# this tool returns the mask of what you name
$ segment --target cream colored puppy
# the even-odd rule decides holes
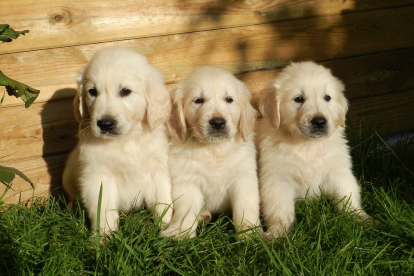
[[[109,48],[97,52],[78,78],[78,92],[74,100],[75,116],[80,124],[79,143],[68,159],[63,175],[63,186],[71,200],[75,199],[78,187],[82,200],[91,220],[91,231],[99,229],[101,233],[107,233],[111,230],[117,230],[118,211],[138,208],[144,205],[155,210],[156,216],[161,216],[165,208],[172,204],[171,193],[171,184],[168,167],[168,140],[165,123],[168,119],[171,108],[171,100],[160,73],[148,63],[146,58],[131,50],[124,48]],[[101,208],[100,225],[97,225],[97,213],[100,188],[101,184],[103,188]],[[171,207],[163,216],[163,222],[169,223],[172,215]]]
[[[257,139],[258,145],[260,174],[259,178],[262,209],[269,231],[268,236],[279,237],[293,228],[295,216],[295,198],[305,198],[307,193],[311,196],[318,196],[321,192],[330,197],[336,198],[333,203],[341,210],[350,197],[350,210],[359,211],[362,218],[367,216],[361,207],[360,190],[358,183],[352,172],[352,165],[347,142],[344,136],[345,118],[348,108],[348,104],[343,92],[344,86],[329,70],[312,62],[292,63],[284,69],[273,82],[271,87],[259,102],[259,108],[264,118],[257,125]]]
[[[240,231],[259,224],[259,201],[258,182],[256,168],[256,153],[253,138],[253,129],[256,117],[256,113],[250,104],[250,93],[245,85],[234,77],[231,73],[218,67],[205,66],[196,70],[177,86],[172,92],[173,104],[173,109],[170,121],[171,130],[174,135],[169,159],[170,171],[173,185],[172,194],[174,205],[174,212],[172,220],[164,235],[176,237],[196,237],[197,220],[200,214],[207,217],[209,213],[221,213],[231,209],[236,230]]]

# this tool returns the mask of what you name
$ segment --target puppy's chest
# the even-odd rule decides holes
[[[232,158],[231,154],[226,155],[204,154],[195,154],[193,157],[193,163],[197,170],[201,172],[205,177],[217,180],[225,181],[229,178],[234,174],[234,168],[232,168],[230,164],[232,163]]]
[[[152,156],[149,154],[148,150],[133,141],[128,141],[124,143],[116,143],[101,145],[89,146],[84,149],[83,155],[84,159],[88,160],[89,164],[95,163],[98,167],[105,167],[107,171],[119,176],[123,175],[126,176],[131,175],[132,177],[144,172],[144,168],[151,163]]]
[[[200,176],[205,179],[207,183],[214,184],[218,184],[222,185],[230,181],[236,173],[237,167],[238,166],[234,163],[238,161],[232,152],[222,152],[207,150],[190,150],[182,154],[188,158],[187,160],[186,169],[192,173],[196,173]],[[177,155],[176,158],[178,160],[184,156]]]
[[[283,146],[276,148],[279,159],[277,163],[284,171],[292,171],[292,174],[299,176],[304,182],[313,183],[318,183],[318,184],[324,180],[332,167],[332,164],[335,163],[335,159],[340,157],[336,157],[325,148],[318,146],[301,146],[297,147]]]

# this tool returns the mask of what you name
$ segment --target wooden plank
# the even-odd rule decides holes
[[[414,130],[414,89],[410,89],[396,93],[367,98],[360,98],[351,102],[349,114],[352,123],[357,130],[362,120],[363,126],[368,125],[378,129],[385,133],[398,133],[410,130],[410,131]]]
[[[400,91],[409,89],[414,87],[414,53],[414,48],[401,50],[351,58],[324,62],[322,64],[332,69],[333,74],[345,82],[346,90],[346,95],[349,101],[353,101],[361,98],[374,97],[395,91]]]
[[[34,156],[51,155],[69,151],[73,148],[76,143],[77,122],[75,121],[73,113],[72,98],[76,91],[68,89],[61,93],[69,95],[67,99],[35,103],[27,110],[22,106],[4,108],[0,110],[1,119],[0,124],[0,148],[1,156],[12,154],[4,160],[12,160],[18,158],[26,158]],[[351,102],[351,112],[354,103],[361,99],[369,106],[375,101],[375,97],[386,94],[390,95],[414,88],[414,79],[410,76],[414,75],[414,48],[403,50],[337,60],[321,63],[331,69],[336,76],[343,80],[346,87],[346,96]],[[260,93],[270,80],[277,75],[278,70],[265,70],[244,73],[237,76],[245,82],[254,95],[252,103],[255,103]],[[409,122],[412,117],[406,117],[401,119],[406,130],[414,128]],[[175,85],[171,84],[167,86],[170,89]],[[392,111],[399,113],[397,108]]]
[[[0,110],[1,117],[0,124],[0,156],[7,156],[0,161],[5,161],[24,158],[29,158],[34,156],[39,157],[66,152],[73,148],[77,141],[76,135],[78,127],[78,124],[74,118],[72,100],[67,100],[53,101],[42,104],[34,104],[27,110],[22,106]]]
[[[74,88],[76,73],[98,49],[113,46],[124,46],[146,55],[151,63],[164,73],[167,83],[174,83],[183,78],[198,66],[206,64],[218,65],[237,73],[277,68],[291,60],[312,60],[321,61],[392,50],[414,47],[414,36],[405,30],[414,28],[414,7],[398,9],[373,11],[355,14],[340,15],[252,26],[166,36],[70,47],[35,51],[15,54],[5,54],[0,56],[2,71],[9,76],[41,90],[38,102],[70,96],[61,89]],[[4,105],[21,105],[19,100],[8,97]]]
[[[63,154],[59,155],[56,155],[43,158],[39,157],[26,158],[5,162],[2,161],[2,165],[16,168],[23,172],[35,185],[34,191],[30,184],[17,176],[16,177],[12,184],[12,189],[8,191],[3,200],[7,203],[13,203],[24,202],[32,198],[33,195],[37,196],[61,193],[61,180],[64,164],[67,158],[67,154]],[[0,194],[3,194],[6,187],[0,183]]]
[[[318,1],[307,0],[257,1],[221,1],[211,0],[199,1],[157,0],[148,1],[144,0],[116,1],[108,0],[96,0],[90,1],[76,0],[72,1],[60,0],[1,0],[0,5],[0,17],[3,23],[7,23],[17,30],[29,29],[30,33],[17,42],[0,45],[0,53],[8,53],[95,43],[181,33],[250,25],[289,20],[364,11],[374,9],[380,9],[413,5],[414,1],[410,0],[379,1],[373,0],[343,1],[322,0]]]
[[[374,97],[380,95],[409,89],[414,87],[414,78],[411,77],[414,75],[414,48],[407,49],[368,55],[354,57],[329,61],[319,62],[323,65],[332,70],[333,74],[344,82],[346,89],[345,93],[348,100],[351,101],[361,98]],[[254,95],[254,99],[260,98],[260,93],[266,86],[269,81],[277,76],[279,70],[269,70],[250,72],[238,75],[239,79],[246,83]]]

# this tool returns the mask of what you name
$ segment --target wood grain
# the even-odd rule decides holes
[[[250,25],[345,13],[358,12],[366,10],[414,5],[413,1],[404,0],[382,1],[371,0],[343,1],[321,0],[315,1],[309,0],[301,1],[297,0],[267,1],[220,1],[212,0],[200,1],[154,0],[150,1],[142,0],[119,1],[105,0],[94,0],[90,1],[76,0],[72,1],[62,0],[1,0],[0,5],[0,17],[3,23],[7,23],[17,30],[29,29],[30,33],[14,43],[0,45],[0,53],[9,53],[96,43],[101,42],[116,41],[146,37],[208,30]]]
[[[322,61],[393,50],[414,47],[414,36],[405,30],[414,27],[414,7],[400,9],[384,10],[353,14],[329,16],[318,18],[209,31],[129,40],[123,41],[34,51],[15,54],[5,54],[0,56],[0,63],[5,74],[37,88],[42,91],[37,101],[42,102],[72,95],[62,92],[69,88],[74,89],[77,71],[84,66],[93,54],[99,49],[114,46],[122,46],[131,48],[148,57],[149,61],[164,73],[167,83],[174,83],[183,78],[199,65],[209,64],[221,66],[237,74],[251,71],[275,69],[286,64],[286,61],[311,60]],[[19,100],[8,97],[3,106],[23,104]]]
[[[59,101],[54,101],[43,104],[34,104],[27,110],[22,106],[0,110],[1,117],[0,126],[0,148],[1,156],[6,156],[1,161],[5,161],[24,158],[47,156],[60,153],[65,152],[74,147],[77,141],[76,134],[78,126],[73,114],[73,106],[71,100],[63,100]]]
[[[363,126],[369,126],[374,129],[376,129],[381,133],[387,134],[400,133],[409,130],[414,130],[414,89],[409,89],[402,92],[368,98],[369,100],[361,98],[351,102],[351,108],[349,114],[352,122],[357,131],[361,121]]]

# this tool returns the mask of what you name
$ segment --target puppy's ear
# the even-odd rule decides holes
[[[84,67],[79,73],[77,79],[77,92],[74,99],[73,103],[74,109],[74,114],[76,119],[82,128],[82,122],[87,115],[87,110],[86,105],[84,101],[84,95],[83,90],[84,86],[83,81],[83,76],[85,69]]]
[[[151,79],[147,81],[146,85],[146,89],[145,96],[147,103],[147,109],[146,113],[147,117],[147,121],[152,132],[157,126],[166,123],[169,117],[171,110],[171,99],[167,89],[164,83],[162,75],[154,69],[154,72],[151,73]]]
[[[187,140],[187,128],[184,116],[183,105],[183,94],[181,85],[179,85],[173,89],[172,94],[173,101],[171,115],[167,124],[168,129],[171,135],[178,137],[183,143]]]
[[[339,126],[344,127],[345,127],[346,117],[346,115],[348,111],[348,102],[344,95],[344,85],[341,83],[343,82],[339,82],[336,89],[338,89],[338,93],[337,93],[339,97],[338,96],[337,102],[339,107],[338,108],[338,120],[337,122]]]
[[[280,124],[280,104],[278,100],[276,98],[276,90],[278,87],[277,83],[265,89],[264,94],[261,98],[258,103],[258,107],[261,113],[266,120],[270,123],[273,128],[278,128]]]
[[[250,103],[251,95],[250,91],[248,89],[245,84],[240,82],[238,85],[238,89],[241,96],[241,112],[239,124],[239,131],[244,141],[248,137],[253,130],[257,115],[257,113]]]

